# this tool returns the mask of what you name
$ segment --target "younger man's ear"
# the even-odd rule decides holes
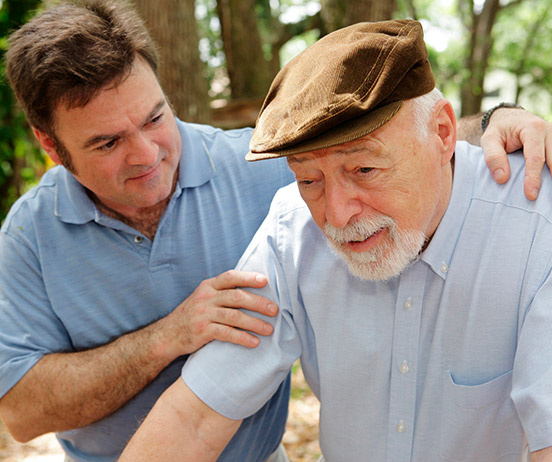
[[[40,144],[43,149],[54,163],[61,165],[62,163],[55,147],[55,142],[45,133],[33,127],[33,132]]]

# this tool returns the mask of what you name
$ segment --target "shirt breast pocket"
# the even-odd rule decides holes
[[[510,396],[512,385],[512,370],[490,381],[476,385],[463,385],[456,383],[450,371],[445,371],[443,396],[443,411],[440,441],[440,454],[445,460],[454,461],[519,461],[524,450],[524,439],[522,427],[512,400]]]

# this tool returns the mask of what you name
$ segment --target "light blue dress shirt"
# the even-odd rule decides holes
[[[281,314],[275,322],[275,333],[254,350],[214,342],[193,356],[183,369],[183,378],[201,399],[222,414],[234,419],[246,417],[258,409],[286,374],[294,361],[299,357],[309,385],[320,400],[320,444],[327,462],[360,461],[394,462],[481,461],[518,462],[525,459],[529,447],[532,452],[552,445],[552,239],[552,184],[546,172],[538,201],[530,202],[523,195],[524,165],[521,155],[510,156],[512,179],[505,185],[496,185],[487,171],[480,149],[459,142],[456,151],[453,189],[450,204],[428,248],[401,276],[388,282],[366,282],[351,276],[342,260],[331,251],[323,235],[313,221],[294,183],[277,193],[269,215],[239,263],[239,268],[267,273],[270,285],[259,292],[279,303]]]
[[[168,314],[190,294],[201,281],[234,267],[267,212],[274,193],[294,179],[285,162],[251,164],[244,160],[251,134],[251,129],[224,132],[205,126],[186,124],[178,121],[183,146],[178,183],[153,242],[134,229],[99,212],[75,178],[63,168],[54,168],[46,173],[39,184],[15,204],[1,229],[0,238],[0,397],[7,393],[43,355],[55,352],[81,351],[111,342],[121,335],[147,325]],[[78,461],[115,461],[130,437],[163,391],[179,377],[181,366],[187,358],[183,357],[174,362],[137,396],[112,415],[84,428],[58,434],[60,442],[71,457]],[[267,407],[241,429],[220,460],[264,460],[277,446],[283,433],[287,410],[287,382]]]

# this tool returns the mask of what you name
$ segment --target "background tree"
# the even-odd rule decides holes
[[[308,33],[315,32],[310,36],[318,38],[321,34],[324,28],[322,22],[319,4],[317,10],[306,8],[302,14],[298,14],[292,23],[284,18],[291,8],[296,7],[295,2],[289,0],[276,2],[269,0],[256,0],[256,13],[259,25],[260,34],[263,40],[263,49],[265,53],[265,57],[270,60],[271,66],[271,73],[274,77],[281,68],[281,50],[289,41]],[[300,2],[306,6],[311,5],[319,2],[307,1]]]
[[[540,103],[539,94],[549,93],[552,86],[552,63],[550,59],[552,55],[552,3],[538,0],[526,0],[523,5],[516,9],[516,15],[506,14],[497,23],[493,31],[496,38],[493,52],[488,63],[491,69],[501,69],[514,77],[515,83],[513,101],[521,104],[524,97],[537,99]],[[545,115],[548,108],[547,101],[543,101],[543,105],[535,105],[535,110],[541,110]]]
[[[167,94],[175,111],[180,118],[191,122],[207,122],[210,118],[210,114],[206,81],[202,63],[199,57],[197,24],[195,18],[195,0],[134,0],[139,11],[145,20],[152,35],[159,47],[161,60],[160,79],[164,90]]]
[[[255,0],[217,0],[217,10],[221,28],[221,33],[224,51],[226,58],[226,66],[230,81],[232,99],[253,98],[262,98],[266,94],[273,77],[269,61],[265,59],[258,27],[257,17],[255,13]]]
[[[366,0],[362,1],[354,0],[320,0],[321,6],[321,14],[324,27],[324,32],[328,33],[340,28],[362,21],[377,21],[391,19],[396,11],[397,7],[397,0]]]
[[[223,105],[219,105],[213,115],[213,123],[228,128],[252,125],[272,80],[281,67],[280,52],[282,47],[293,38],[315,29],[320,30],[322,26],[319,12],[303,16],[295,22],[287,22],[280,19],[288,8],[295,6],[293,0],[284,0],[276,2],[269,0],[197,0],[201,11],[199,21],[203,39],[208,38],[208,45],[203,47],[207,52],[204,58],[206,62],[216,62],[222,72],[209,73],[212,78],[227,76],[229,84],[229,91],[217,94],[229,99]],[[213,34],[213,26],[220,34]]]
[[[514,0],[509,3],[505,4],[499,0],[486,0],[481,7],[473,1],[457,0],[461,19],[470,37],[465,56],[465,70],[463,74],[461,89],[461,116],[476,114],[481,110],[481,106],[484,95],[484,83],[493,44],[492,30],[495,24],[499,11],[519,5],[524,0]]]

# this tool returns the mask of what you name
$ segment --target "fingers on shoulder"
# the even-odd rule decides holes
[[[259,339],[255,336],[247,331],[234,328],[224,324],[213,324],[211,327],[211,332],[213,340],[217,340],[231,343],[243,346],[249,348],[255,348],[259,343]]]
[[[243,271],[233,269],[220,274],[211,280],[214,287],[220,289],[225,289],[237,287],[253,287],[257,288],[262,287],[267,283],[267,278],[263,275],[257,272]]]

